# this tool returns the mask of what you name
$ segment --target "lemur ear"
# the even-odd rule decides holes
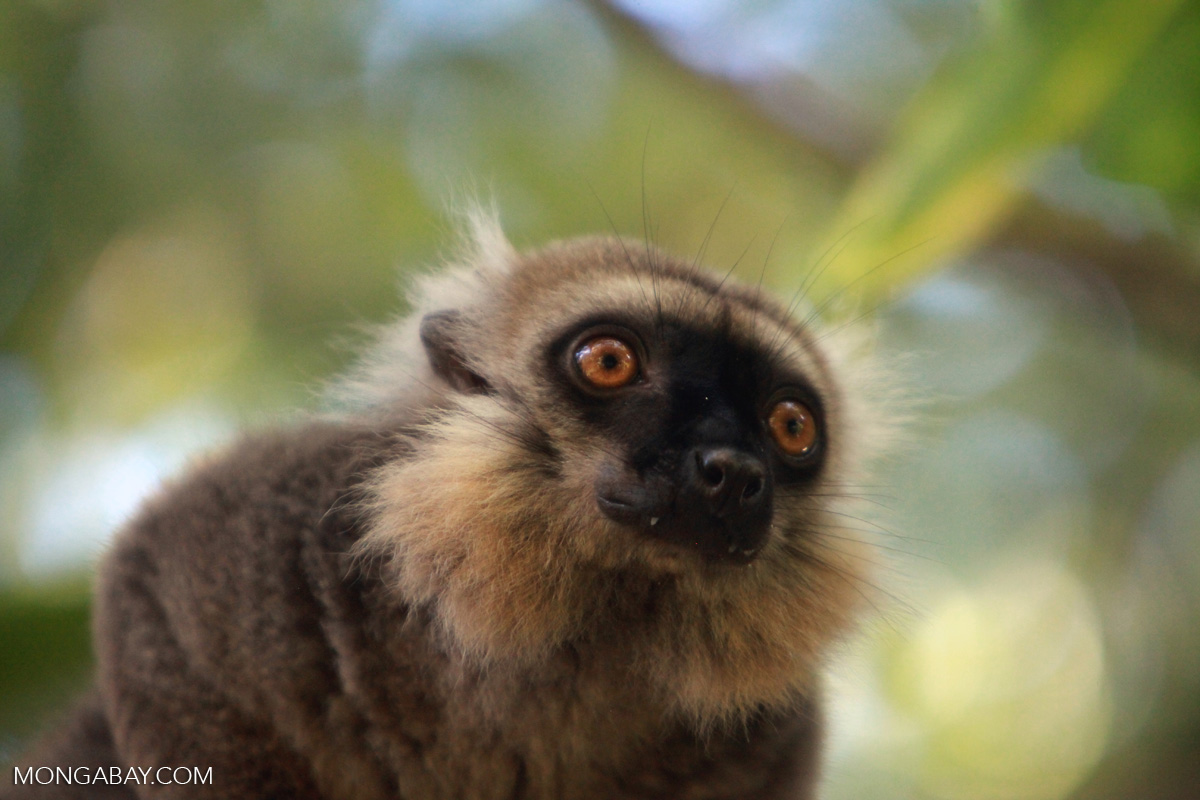
[[[444,380],[456,390],[463,393],[478,394],[490,392],[490,384],[481,376],[470,368],[462,354],[456,336],[461,327],[460,313],[452,309],[428,314],[421,321],[419,334],[434,373]]]

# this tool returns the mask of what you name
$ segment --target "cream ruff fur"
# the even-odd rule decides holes
[[[885,407],[892,401],[861,340],[852,330],[825,336],[789,319],[780,305],[751,289],[718,282],[656,252],[605,239],[573,241],[518,256],[491,220],[479,217],[467,255],[448,271],[417,281],[413,316],[386,330],[377,351],[349,384],[376,415],[415,404],[436,409],[416,427],[411,456],[382,466],[369,482],[370,531],[359,544],[358,556],[383,561],[401,599],[432,614],[449,650],[466,664],[489,672],[532,675],[565,646],[614,666],[614,670],[646,684],[651,702],[702,730],[791,706],[817,688],[822,657],[871,600],[870,543],[846,527],[844,514],[862,515],[850,487],[862,485],[869,462],[893,437]],[[539,356],[554,333],[569,321],[628,308],[655,309],[691,324],[724,327],[731,336],[774,351],[808,377],[824,398],[829,441],[826,464],[815,485],[779,494],[768,545],[746,568],[707,563],[690,553],[624,529],[599,513],[593,487],[598,470],[619,460],[610,447],[556,405],[544,386]],[[415,333],[421,316],[449,308],[461,313],[459,340],[471,367],[496,387],[496,394],[457,394],[431,373]],[[531,427],[561,454],[552,472],[529,446]]]

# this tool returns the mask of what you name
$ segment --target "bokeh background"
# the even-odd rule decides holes
[[[320,405],[320,383],[348,363],[367,323],[401,312],[400,276],[439,259],[455,237],[454,207],[472,194],[493,198],[519,247],[579,233],[614,230],[657,243],[789,294],[801,288],[832,325],[865,316],[924,403],[914,442],[868,496],[879,509],[881,584],[895,599],[836,662],[828,798],[1200,798],[1200,3],[1168,0],[618,0],[574,3],[545,0],[4,0],[0,5],[0,763],[88,682],[88,576],[109,535],[165,477],[238,431]]]

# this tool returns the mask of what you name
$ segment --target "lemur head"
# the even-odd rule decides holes
[[[828,642],[849,625],[864,595],[863,544],[846,531],[844,512],[871,446],[886,430],[870,406],[872,371],[855,360],[846,344],[799,321],[760,290],[720,279],[660,252],[611,238],[576,239],[519,255],[494,230],[485,228],[469,264],[428,279],[419,288],[416,315],[392,335],[418,375],[423,413],[406,435],[410,453],[381,469],[372,484],[373,526],[363,550],[385,556],[403,598],[432,608],[455,646],[481,661],[527,663],[567,643],[603,639],[602,627],[624,619],[631,657],[671,686],[672,703],[705,718],[785,701],[803,689]],[[374,370],[386,371],[389,358],[380,357]]]

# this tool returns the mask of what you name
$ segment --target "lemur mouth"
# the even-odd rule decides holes
[[[597,493],[597,502],[602,512],[612,520],[629,525],[637,525],[648,520],[650,526],[656,525],[661,518],[662,514],[648,516],[648,512],[644,510],[644,505],[631,498]]]
[[[747,565],[756,559],[769,537],[769,519],[731,521],[695,508],[681,507],[680,501],[686,502],[686,498],[678,497],[668,504],[648,503],[644,492],[597,492],[597,505],[605,516],[646,536],[698,553],[708,562]]]

